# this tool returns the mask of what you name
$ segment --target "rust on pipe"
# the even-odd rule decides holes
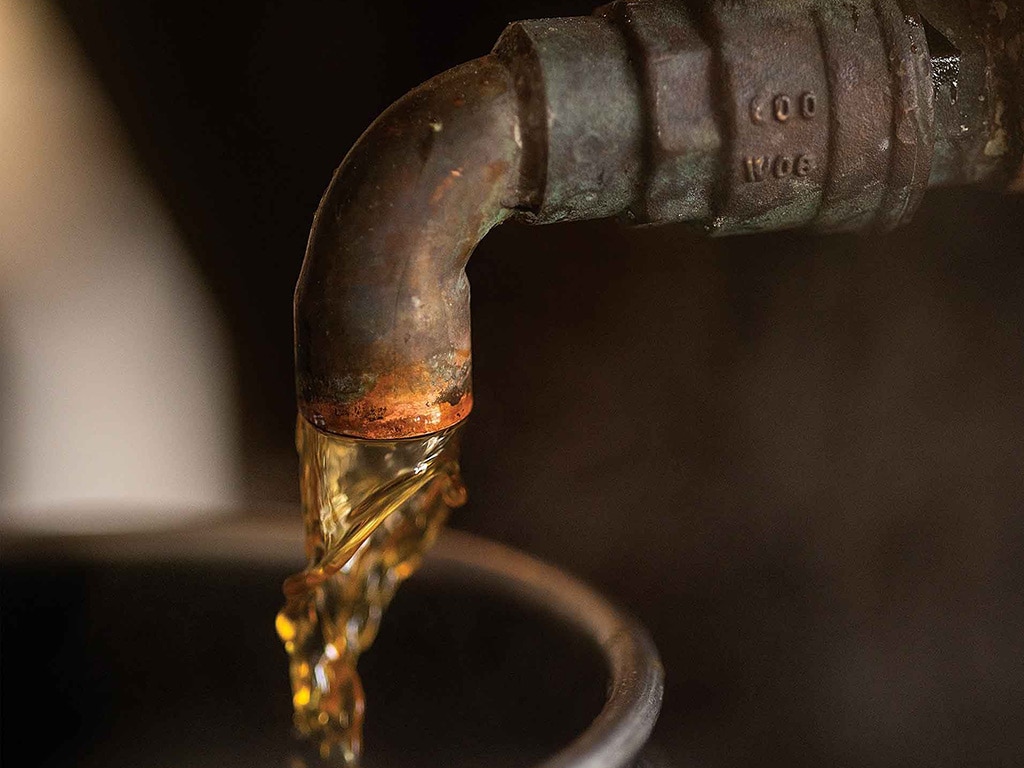
[[[295,297],[296,367],[299,411],[315,427],[332,433],[374,439],[392,439],[432,433],[462,421],[471,409],[470,292],[464,269],[475,246],[491,228],[509,216],[515,206],[521,151],[515,96],[508,70],[489,56],[456,67],[405,95],[371,125],[338,168],[315,216]]]
[[[1020,189],[1024,154],[1024,14],[1018,4],[940,0],[615,0],[593,16],[518,22],[506,29],[492,54],[443,73],[403,97],[372,124],[338,168],[316,214],[295,296],[296,369],[299,410],[320,431],[369,439],[397,439],[435,433],[463,420],[472,407],[469,286],[464,269],[475,246],[491,228],[513,215],[535,224],[621,215],[638,224],[693,221],[715,235],[807,227],[828,231],[878,230],[900,225],[913,214],[926,188],[955,184]]]

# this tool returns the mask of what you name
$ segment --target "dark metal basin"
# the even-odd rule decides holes
[[[2,744],[4,763],[22,766],[296,766],[300,750],[290,736],[290,707],[285,656],[272,629],[283,576],[300,565],[299,526],[224,523],[157,533],[91,537],[4,537],[2,565]],[[393,602],[375,646],[360,663],[367,690],[366,766],[621,766],[631,764],[646,740],[660,707],[662,672],[655,650],[643,629],[578,581],[521,553],[465,534],[448,532]]]

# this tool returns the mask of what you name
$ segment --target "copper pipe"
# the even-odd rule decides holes
[[[388,439],[429,434],[460,422],[472,408],[469,287],[464,268],[476,244],[516,206],[521,149],[516,103],[509,71],[491,55],[456,67],[405,95],[371,125],[338,168],[315,216],[295,297],[296,366],[299,410],[319,430],[365,438]]]
[[[460,422],[472,409],[469,288],[464,269],[475,246],[491,228],[513,215],[538,223],[621,215],[641,224],[694,220],[716,235],[809,226],[829,231],[887,228],[909,219],[927,186],[964,184],[1006,187],[1024,156],[1024,108],[1019,41],[1023,22],[1016,7],[993,15],[985,3],[958,4],[933,0],[817,0],[807,3],[616,1],[588,17],[519,22],[506,29],[493,54],[453,69],[405,95],[372,125],[343,161],[317,211],[295,297],[297,395],[301,415],[321,431],[370,439],[395,439],[430,434]]]

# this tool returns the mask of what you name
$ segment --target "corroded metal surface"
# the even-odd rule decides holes
[[[920,16],[896,0],[852,0],[848,2],[714,2],[685,8],[684,4],[622,0],[601,11],[619,22],[634,49],[651,119],[650,174],[646,188],[632,210],[640,221],[698,220],[716,235],[806,226],[834,231],[895,226],[912,214],[928,180],[934,135],[931,78],[927,47]]]
[[[1024,95],[1024,29],[1021,3],[1017,0],[1006,2],[999,0],[917,0],[924,23],[934,73],[936,129],[930,186],[985,183],[996,188],[1010,182],[1023,151],[1024,117],[1022,102]]]
[[[428,434],[463,420],[471,408],[469,286],[463,269],[473,249],[489,229],[512,213],[506,205],[518,173],[519,149],[514,98],[507,69],[491,57],[461,65],[402,98],[371,126],[339,167],[315,217],[295,300],[297,390],[300,412],[314,426],[333,433],[384,439]]]
[[[299,407],[304,417],[323,431],[368,438],[412,437],[443,429],[467,417],[472,404],[468,282],[463,269],[475,245],[493,226],[513,216],[532,224],[621,214],[638,224],[693,221],[715,235],[804,227],[835,231],[887,229],[911,218],[927,186],[954,184],[1024,187],[1024,123],[1020,0],[617,0],[590,17],[511,24],[491,55],[441,75],[400,100],[371,126],[339,168],[317,213],[296,295],[296,360]]]
[[[505,29],[494,50],[513,74],[519,105],[524,144],[524,195],[521,216],[533,224],[616,215],[634,200],[642,184],[644,107],[626,42],[616,25],[601,17],[583,17],[517,22]]]

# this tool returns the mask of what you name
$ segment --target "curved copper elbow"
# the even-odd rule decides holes
[[[430,434],[460,422],[471,410],[470,291],[464,268],[474,248],[491,228],[517,212],[536,222],[607,216],[622,211],[635,195],[641,163],[639,89],[624,37],[611,21],[596,16],[513,23],[504,33],[493,54],[454,68],[405,95],[374,122],[340,165],[316,213],[295,297],[297,396],[302,416],[321,431],[370,439],[393,439]]]
[[[509,71],[491,55],[452,69],[405,95],[371,125],[338,168],[315,216],[295,297],[296,368],[299,411],[315,427],[332,433],[375,439],[392,439],[432,433],[462,421],[471,409],[470,292],[464,269],[474,247],[490,229],[513,213],[521,152],[515,97]]]
[[[316,215],[295,297],[296,362],[299,409],[321,431],[372,439],[393,439],[433,433],[460,422],[471,410],[469,285],[464,270],[473,249],[491,228],[518,211],[538,223],[626,214],[637,223],[694,221],[716,235],[808,226],[833,232],[892,226],[910,217],[926,186],[946,184],[1006,185],[1024,156],[1024,113],[1019,50],[1005,43],[1019,38],[1021,14],[953,13],[944,2],[917,0],[927,13],[908,13],[905,0],[774,4],[710,1],[702,13],[689,13],[687,3],[618,1],[599,9],[598,16],[516,22],[504,32],[493,54],[453,69],[404,96],[369,128],[338,169]]]

